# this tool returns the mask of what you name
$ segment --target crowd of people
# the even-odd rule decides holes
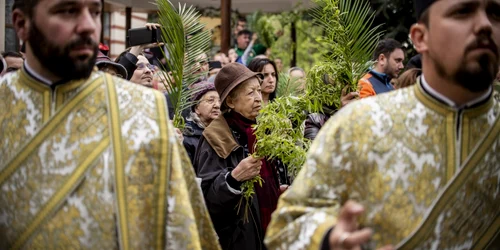
[[[418,21],[410,30],[412,42],[419,54],[409,60],[405,67],[405,48],[395,39],[381,39],[373,55],[374,66],[360,79],[358,92],[342,93],[339,107],[324,106],[321,113],[307,114],[303,136],[313,141],[306,163],[298,175],[292,177],[280,160],[255,157],[257,139],[253,131],[261,109],[276,99],[280,73],[300,82],[298,96],[306,90],[307,74],[300,66],[284,69],[281,59],[272,57],[269,49],[258,43],[258,36],[247,29],[244,17],[237,20],[231,41],[234,47],[228,53],[200,54],[197,74],[201,75],[197,82],[185,87],[193,91],[190,108],[182,111],[185,127],[176,129],[171,121],[176,114],[171,108],[168,89],[172,73],[155,50],[162,44],[146,44],[128,48],[115,59],[108,58],[109,48],[99,43],[101,0],[48,0],[26,1],[16,0],[13,9],[13,22],[17,35],[25,43],[19,52],[3,52],[0,87],[4,107],[0,112],[0,188],[0,248],[144,249],[153,247],[171,249],[351,249],[369,248],[440,249],[462,248],[491,249],[500,246],[498,198],[500,165],[500,105],[497,86],[500,79],[500,2],[496,0],[416,0]],[[258,175],[262,178],[249,199],[243,201],[244,184]],[[160,25],[148,23],[146,28],[157,29]],[[248,214],[237,208],[249,206]],[[323,84],[334,84],[326,77]]]

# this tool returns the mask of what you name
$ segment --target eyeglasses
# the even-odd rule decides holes
[[[218,98],[211,98],[207,100],[201,100],[209,104],[210,105],[214,105],[216,103],[220,104],[220,99]]]
[[[154,65],[142,63],[140,63],[136,65],[138,67],[136,68],[142,70],[146,68],[146,67],[153,71],[156,69],[156,66]]]

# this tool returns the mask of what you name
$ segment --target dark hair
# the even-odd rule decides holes
[[[271,60],[267,58],[256,58],[251,61],[247,67],[254,72],[262,72],[263,68],[270,63],[273,67],[275,71],[276,77],[276,86],[275,91],[271,93],[269,97],[269,101],[273,101],[276,97],[276,93],[278,88],[279,78],[277,67],[274,61]]]
[[[393,39],[389,38],[390,39],[385,39],[380,41],[377,46],[374,52],[373,57],[373,61],[377,61],[380,54],[384,54],[385,57],[389,58],[392,52],[393,52],[397,49],[403,49],[403,47],[401,43]]]
[[[238,18],[239,23],[240,22],[247,22],[247,19],[245,17],[241,16]]]
[[[40,1],[41,0],[15,0],[13,6],[12,5],[12,10],[19,9],[29,17],[33,17],[34,11],[34,9],[36,6]]]
[[[395,88],[398,89],[408,87],[415,84],[417,80],[417,79],[421,74],[422,70],[417,68],[413,68],[406,71],[396,79],[393,80]]]
[[[429,8],[425,10],[420,16],[418,20],[419,23],[423,23],[425,26],[429,27],[430,10],[430,8]]]
[[[1,54],[3,58],[12,57],[19,58],[23,58],[22,54],[18,53],[20,52],[8,51],[6,51]]]
[[[242,35],[247,35],[251,36],[252,34],[252,32],[246,29],[244,30],[242,30],[238,32],[237,37],[241,36]]]

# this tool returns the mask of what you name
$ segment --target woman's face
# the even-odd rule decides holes
[[[230,49],[228,52],[228,57],[231,63],[232,62],[236,62],[238,56],[237,55],[237,54],[234,49]]]
[[[204,124],[208,126],[211,122],[219,116],[221,112],[220,109],[220,101],[218,93],[215,91],[209,91],[201,97],[200,101],[197,105],[195,109],[195,112],[199,117]]]
[[[270,94],[274,92],[276,88],[276,72],[272,64],[269,64],[265,65],[261,73],[265,74],[264,75],[264,79],[261,86],[262,92],[262,94]]]
[[[257,117],[262,106],[262,102],[261,89],[260,83],[257,77],[252,77],[252,78],[244,82],[241,87],[232,91],[236,91],[234,94],[232,93],[228,96],[226,102],[229,107],[243,116],[248,119],[253,120]],[[234,95],[234,99],[230,97]]]

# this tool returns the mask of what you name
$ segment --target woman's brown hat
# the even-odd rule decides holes
[[[263,80],[263,74],[258,72],[254,72],[250,70],[245,66],[239,63],[230,63],[222,68],[217,75],[215,79],[215,87],[220,97],[221,103],[223,103],[226,98],[231,91],[236,87],[247,80],[253,77],[257,77]]]

